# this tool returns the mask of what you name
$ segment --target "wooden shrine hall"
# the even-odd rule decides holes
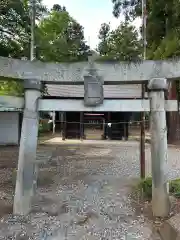
[[[88,130],[92,129],[95,134],[100,132],[101,134],[100,138],[103,139],[121,140],[123,139],[128,140],[129,132],[129,123],[132,116],[133,112],[92,112],[84,112],[75,110],[77,111],[71,112],[68,111],[64,112],[55,112],[55,132],[61,134],[63,140],[68,139],[86,139]],[[141,84],[130,84],[126,85],[103,85],[104,93],[104,99],[122,100],[135,99],[141,99]],[[48,99],[77,99],[84,100],[84,85],[53,85],[47,84],[47,90],[48,94],[43,98]],[[170,143],[172,141],[173,137],[169,130],[173,125],[178,125],[174,123],[174,118],[179,113],[173,112],[167,112],[167,121],[168,139]],[[177,100],[176,85],[175,81],[169,85],[169,90],[166,94],[166,100]],[[111,123],[111,133],[109,137],[107,129],[107,123]],[[145,93],[145,98],[148,99],[148,92]]]
[[[128,123],[130,119],[131,114],[126,112],[127,113],[116,112],[118,113],[112,112],[91,113],[87,112],[56,112],[55,119],[56,133],[61,132],[63,140],[72,138],[79,139],[86,139],[87,137],[86,132],[91,132],[95,134],[93,135],[97,135],[100,131],[101,133],[101,139],[108,139],[106,138],[117,140],[122,140],[122,138],[128,139]],[[107,123],[111,123],[111,134],[108,134],[107,125]]]
[[[61,133],[63,139],[73,139],[71,138],[80,139],[86,139],[87,135],[86,133],[91,131],[95,134],[101,133],[100,139],[107,139],[107,137],[110,139],[117,140],[128,139],[128,124],[130,120],[132,113],[130,112],[95,112],[97,113],[89,112],[78,112],[77,110],[73,112],[55,112],[55,133]],[[139,84],[127,85],[104,85],[104,99],[112,99],[117,100],[124,99],[141,99],[141,85]],[[84,99],[84,85],[71,85],[73,86],[65,85],[51,85],[47,84],[47,89],[48,95],[43,98],[48,99]],[[111,133],[112,134],[108,135],[107,127],[107,123],[111,123]]]

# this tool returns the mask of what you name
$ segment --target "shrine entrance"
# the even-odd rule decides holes
[[[105,139],[114,140],[128,140],[129,134],[129,124],[132,113],[128,112],[121,112],[103,111],[99,112],[75,111],[70,111],[66,112],[55,112],[55,116],[54,120],[55,130],[53,133],[55,133],[60,136],[63,140],[70,139],[79,139],[84,140],[82,139],[93,140],[107,140]]]
[[[64,123],[64,129],[67,124],[71,123],[77,128],[79,125],[81,138],[84,137],[84,123],[83,125],[84,112],[91,113],[89,112],[98,113],[111,112],[110,125],[115,124],[115,118],[121,119],[123,113],[128,120],[128,112],[151,112],[151,148],[153,180],[153,197],[152,202],[154,215],[158,217],[168,216],[169,212],[169,201],[167,189],[166,169],[167,157],[167,140],[166,111],[178,111],[178,106],[177,101],[165,100],[164,93],[168,90],[168,86],[167,82],[179,78],[180,62],[175,60],[169,61],[144,61],[140,63],[101,63],[89,61],[81,63],[59,64],[24,61],[14,59],[0,58],[0,68],[1,66],[0,76],[4,78],[24,81],[24,97],[16,100],[1,101],[2,107],[15,108],[23,110],[23,118],[20,143],[16,187],[14,201],[14,213],[20,215],[27,215],[31,209],[31,201],[33,194],[34,185],[37,181],[37,173],[38,164],[36,161],[37,139],[39,116],[39,111],[69,112]],[[103,85],[130,84],[148,84],[149,98],[145,99],[125,100],[104,99],[104,90]],[[65,84],[71,85],[75,84],[84,85],[84,99],[43,99],[41,92],[42,88],[42,83]],[[127,136],[127,129],[124,123],[120,120],[120,122],[116,123],[120,125],[118,134],[123,131]],[[75,115],[80,118],[80,122],[75,122],[72,118],[71,112],[76,112]],[[111,136],[118,129],[114,127],[111,132]],[[73,135],[72,131],[69,131],[68,135]],[[97,126],[102,126],[100,120]],[[145,165],[145,158],[143,164],[143,168]],[[146,176],[144,170],[143,178]]]
[[[84,113],[84,138],[88,140],[98,140],[103,139],[105,129],[106,121],[106,114],[108,113]]]

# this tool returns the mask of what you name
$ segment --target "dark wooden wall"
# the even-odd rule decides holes
[[[60,123],[60,119],[58,119],[59,114],[56,114],[56,120],[58,124],[58,127],[56,123],[56,130],[58,129],[62,131],[62,137],[64,140],[67,139],[82,139],[85,137],[84,134],[84,121],[85,121],[83,112],[64,112],[63,115],[63,121],[64,122]],[[110,131],[109,138],[115,140],[122,140],[123,137],[127,139],[129,134],[128,127],[128,123],[130,119],[130,113],[116,112],[104,112],[104,116],[106,124],[106,125],[103,138],[106,139],[108,134],[107,132],[108,128],[107,127],[107,122],[112,123]]]

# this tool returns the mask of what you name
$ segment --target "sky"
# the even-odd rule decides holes
[[[43,2],[48,8],[52,8],[53,4],[57,4],[65,6],[67,10],[73,18],[77,20],[84,28],[84,31],[85,39],[92,49],[95,49],[98,43],[98,35],[101,24],[105,22],[106,23],[110,23],[111,29],[115,29],[119,24],[122,19],[122,18],[117,19],[113,17],[112,11],[113,7],[111,0],[43,0]],[[136,20],[135,25],[139,24],[139,20],[138,23]]]

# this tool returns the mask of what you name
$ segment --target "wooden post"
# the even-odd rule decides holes
[[[102,131],[103,129],[102,140],[106,139],[105,138],[105,131],[106,125],[105,127],[106,123],[105,117],[103,118],[102,119]]]
[[[19,133],[18,146],[20,143],[21,135],[22,123],[23,117],[23,113],[21,112],[19,112]]]
[[[126,121],[127,119],[126,114],[128,113],[124,113],[125,118],[124,116],[123,121],[123,139],[126,140]]]
[[[141,112],[141,128],[140,143],[140,164],[141,178],[144,179],[145,177],[145,112]],[[144,99],[145,93],[145,86],[146,85],[142,84],[142,99]]]
[[[58,111],[57,120],[59,124],[58,125],[60,132],[62,138],[62,136],[63,122],[63,113]],[[57,124],[57,123],[56,122],[56,124]]]
[[[63,122],[62,135],[62,140],[64,141],[66,138],[66,112],[63,112]]]
[[[55,133],[55,129],[56,123],[55,125],[56,116],[56,112],[54,110],[52,114],[53,128],[53,136]]]
[[[130,114],[128,111],[127,115],[126,122],[125,126],[126,132],[125,140],[127,141],[129,136],[129,124]]]
[[[82,141],[84,138],[84,112],[80,112],[80,140]]]
[[[37,146],[38,129],[39,123],[38,105],[38,100],[41,95],[40,89],[41,91],[41,83],[34,80],[30,80],[25,82],[24,86],[25,90],[25,105],[23,117],[21,136],[19,152],[18,165],[15,193],[14,200],[14,206],[13,210],[14,214],[22,215],[26,215],[30,212],[31,208],[31,199],[33,195],[33,187],[35,176],[34,177],[35,171],[36,152]]]
[[[168,122],[169,126],[168,137],[168,143],[171,144],[179,142],[180,138],[180,123],[179,108],[179,104],[178,104],[178,108],[176,112],[168,112]],[[171,85],[168,98],[170,100],[177,100],[177,102],[179,102],[178,89],[179,91],[179,81],[174,81],[170,83],[170,87]]]
[[[168,192],[167,181],[166,177],[167,177],[166,171],[167,169],[167,129],[166,120],[165,103],[164,92],[167,88],[167,81],[163,77],[158,79],[154,79],[150,80],[148,87],[150,91],[150,100],[151,122],[151,145],[152,179],[153,183],[152,186],[152,205],[153,215],[157,217],[166,217],[169,215],[170,207]]]
[[[107,125],[106,133],[107,135],[107,139],[111,139],[110,138],[109,134],[110,136],[109,132],[110,133],[108,124]],[[112,122],[111,121],[111,114],[112,113],[108,112],[108,119],[107,123],[108,123]],[[112,125],[111,127],[111,138],[112,136]]]

